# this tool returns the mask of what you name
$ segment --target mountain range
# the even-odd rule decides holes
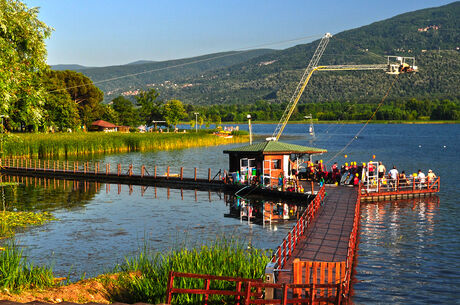
[[[108,101],[122,94],[127,96],[134,95],[140,90],[152,88],[157,89],[162,99],[178,99],[185,103],[193,104],[249,103],[262,99],[273,102],[284,102],[289,100],[318,44],[319,40],[282,50],[261,49],[246,51],[225,52],[184,59],[158,62],[142,61],[126,65],[95,68],[78,67],[74,69],[90,77],[105,94],[105,100]],[[320,61],[322,65],[386,63],[386,55],[411,56],[415,57],[419,72],[413,75],[400,75],[389,95],[393,99],[423,98],[430,99],[460,99],[460,1],[443,6],[406,13],[361,27],[335,34],[330,41]],[[343,101],[367,102],[380,100],[393,82],[394,77],[379,71],[357,71],[353,72],[318,72],[314,74],[300,102]]]

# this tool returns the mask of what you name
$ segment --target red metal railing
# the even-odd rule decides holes
[[[283,268],[289,258],[296,247],[298,240],[304,233],[317,214],[325,195],[325,188],[323,185],[320,189],[314,199],[309,205],[305,211],[291,230],[283,239],[280,245],[277,250],[272,257],[271,262],[276,264],[272,267],[274,267],[275,271]]]
[[[360,221],[360,204],[361,188],[361,184],[358,189],[358,195],[357,200],[355,206],[355,212],[352,231],[351,231],[348,245],[346,265],[345,268],[345,274],[344,279],[342,283],[342,293],[344,299],[348,299],[349,297],[350,286],[351,276],[355,254],[357,249],[357,243],[358,233]]]
[[[261,287],[256,292],[252,292],[251,288],[256,284],[262,283],[262,279],[250,279],[234,277],[217,276],[202,274],[181,273],[179,272],[170,271],[167,286],[166,297],[165,304],[171,304],[173,294],[199,294],[204,295],[203,304],[207,304],[209,295],[218,295],[235,296],[235,304],[240,304],[242,298],[249,298],[253,297],[258,298],[262,297]],[[201,289],[196,289],[174,288],[174,278],[183,278],[204,279],[204,287]],[[224,290],[210,289],[211,281],[217,281],[236,282],[235,290]],[[248,284],[252,282],[252,286]]]
[[[385,180],[379,179],[372,184],[368,185],[360,184],[360,195],[363,197],[377,196],[396,195],[410,194],[425,193],[432,193],[439,192],[440,188],[440,177],[437,177],[431,180],[427,178],[423,180],[413,177],[409,177],[403,180],[399,179],[387,179]]]
[[[248,305],[253,304],[321,304],[318,302],[326,302],[329,304],[340,304],[341,300],[341,284],[317,284],[313,283],[307,284],[284,284],[264,283],[259,279],[249,279],[233,277],[216,276],[201,274],[182,273],[170,271],[167,286],[165,304],[171,304],[173,294],[198,294],[203,295],[203,304],[207,304],[210,295],[219,295],[234,296],[235,300],[234,304]],[[174,280],[176,277],[185,278],[204,279],[203,289],[196,289],[174,288]],[[211,281],[220,281],[235,282],[235,290],[222,290],[210,289]],[[279,299],[263,299],[262,289],[278,289],[283,293]],[[317,291],[327,289],[336,291],[338,293],[318,296]],[[289,290],[293,291],[297,289],[301,289],[305,291],[305,295],[293,296],[293,293],[289,294]]]

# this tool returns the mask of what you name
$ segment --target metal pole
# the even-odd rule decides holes
[[[199,113],[196,112],[194,113],[196,118],[195,125],[196,133],[197,131],[197,117]]]
[[[251,120],[251,115],[249,114],[247,115],[248,121],[249,135],[250,145],[252,145],[252,135]]]

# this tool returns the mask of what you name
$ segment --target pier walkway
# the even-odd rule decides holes
[[[297,245],[284,267],[286,271],[279,271],[277,283],[294,283],[292,266],[295,259],[299,259],[303,261],[328,262],[342,262],[347,260],[348,246],[351,232],[352,232],[358,194],[356,188],[344,186],[326,187],[326,196],[318,214],[299,240]]]

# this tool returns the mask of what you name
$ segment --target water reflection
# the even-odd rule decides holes
[[[223,216],[228,217],[239,218],[241,222],[245,221],[249,223],[253,223],[265,226],[267,224],[271,226],[273,223],[277,223],[297,220],[302,214],[305,209],[305,203],[300,203],[276,200],[277,201],[270,200],[266,200],[259,198],[244,198],[232,195],[225,196],[225,201],[229,209],[229,213]]]
[[[372,203],[361,203],[361,217],[360,240],[355,277],[356,282],[354,286],[355,294],[354,301],[359,304],[368,303],[417,303],[424,299],[423,303],[429,303],[430,295],[425,288],[439,272],[439,250],[437,246],[436,229],[439,223],[438,216],[440,201],[438,196],[418,198]],[[416,297],[412,291],[418,291]]]
[[[92,200],[101,187],[100,183],[91,183],[84,181],[65,180],[15,176],[0,175],[0,182],[5,184],[0,187],[2,195],[2,201],[3,207],[7,210],[11,210],[30,211],[35,210],[46,211],[63,208],[75,210],[82,207]]]
[[[36,263],[53,265],[56,276],[68,276],[72,279],[78,279],[85,271],[88,276],[94,276],[108,270],[112,266],[146,246],[153,251],[163,252],[175,247],[182,246],[185,241],[189,247],[215,240],[216,235],[232,236],[244,242],[249,242],[255,247],[263,249],[274,249],[293,226],[289,221],[281,222],[268,226],[256,225],[252,220],[248,226],[246,221],[240,222],[239,218],[224,217],[230,210],[224,199],[231,195],[212,191],[204,191],[173,189],[154,187],[108,184],[80,181],[69,181],[19,177],[4,177],[4,181],[19,182],[5,192],[5,200],[11,208],[35,210],[51,210],[58,221],[51,222],[39,227],[30,228],[16,234],[16,240],[30,259]]]

